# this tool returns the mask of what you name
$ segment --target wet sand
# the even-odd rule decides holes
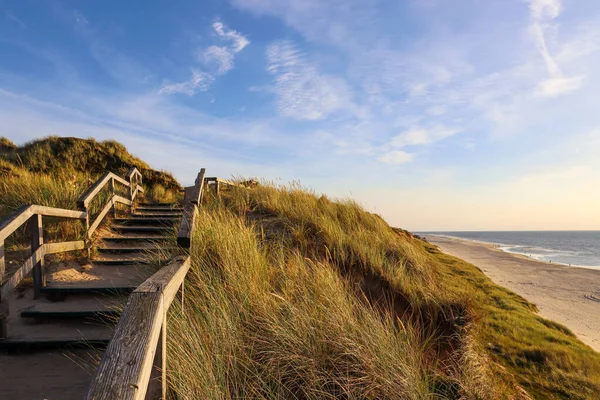
[[[462,259],[478,267],[496,283],[510,289],[538,306],[540,315],[569,327],[585,344],[600,352],[600,270],[566,266],[538,261],[524,256],[504,252],[492,244],[461,239],[430,235],[426,235],[426,239],[437,246],[446,253]]]

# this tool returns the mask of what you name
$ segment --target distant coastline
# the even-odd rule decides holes
[[[484,232],[474,231],[472,232],[414,232],[424,238],[434,236],[455,239],[491,246],[504,252],[539,262],[587,269],[600,270],[600,231],[529,231],[525,232],[513,231],[490,231]]]
[[[517,293],[538,306],[540,315],[566,325],[584,342],[596,350],[600,352],[600,319],[594,317],[600,309],[600,268],[573,268],[556,263],[552,264],[522,255],[506,252],[495,244],[491,243],[435,234],[420,234],[446,253],[462,259],[478,267],[495,282]]]

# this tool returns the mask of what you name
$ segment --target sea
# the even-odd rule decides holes
[[[497,244],[502,251],[519,254],[538,260],[567,265],[596,268],[600,268],[600,231],[486,231],[474,232],[422,232],[418,234],[426,237],[429,234],[454,237]]]

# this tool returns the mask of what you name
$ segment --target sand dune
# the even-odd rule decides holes
[[[518,255],[503,252],[491,244],[431,235],[426,235],[427,239],[448,254],[458,257],[478,267],[495,282],[517,293],[538,306],[540,315],[569,327],[583,342],[600,352],[600,270],[572,267],[542,262]]]

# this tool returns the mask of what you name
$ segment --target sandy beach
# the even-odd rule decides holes
[[[517,293],[538,306],[540,315],[569,327],[583,342],[600,352],[600,270],[572,267],[542,262],[519,255],[504,252],[492,244],[432,235],[426,235],[427,240],[436,245],[446,253],[460,258],[480,268],[496,283]]]

